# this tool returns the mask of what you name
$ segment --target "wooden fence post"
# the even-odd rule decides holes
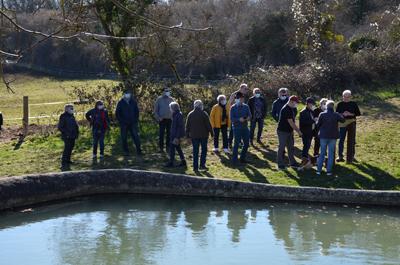
[[[23,132],[24,136],[26,136],[28,132],[29,122],[29,103],[28,96],[23,96]]]

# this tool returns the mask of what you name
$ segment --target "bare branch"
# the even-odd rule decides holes
[[[200,28],[191,28],[183,27],[183,23],[181,22],[180,24],[172,26],[168,26],[160,24],[153,20],[149,18],[139,14],[136,12],[126,7],[117,0],[111,0],[117,7],[129,14],[137,17],[149,24],[155,27],[166,30],[174,30],[174,29],[190,31],[206,31],[212,29],[212,27]]]
[[[9,53],[2,50],[0,50],[0,54],[7,57],[20,57],[20,55],[12,53]]]
[[[140,37],[120,36],[122,37],[116,36],[86,32],[78,32],[74,34],[67,36],[61,36],[56,33],[60,31],[52,33],[49,34],[38,31],[32,30],[25,28],[17,23],[11,18],[1,10],[0,9],[0,14],[2,15],[12,24],[18,29],[22,31],[30,34],[37,35],[44,37],[45,37],[45,39],[53,38],[51,39],[67,40],[84,36],[89,37],[94,37],[106,39],[130,40],[134,40],[145,39],[153,36],[155,34],[151,34],[147,36]]]
[[[10,84],[15,81],[15,79],[13,80],[6,80],[5,75],[3,69],[3,59],[2,61],[0,56],[0,77],[2,81],[5,85],[7,90],[12,93],[15,93],[15,91],[11,88]]]

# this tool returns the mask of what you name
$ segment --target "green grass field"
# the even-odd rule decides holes
[[[229,156],[224,154],[218,155],[211,152],[212,147],[210,138],[208,157],[208,171],[199,173],[200,176],[211,178],[222,178],[254,182],[300,186],[313,186],[337,188],[376,189],[400,190],[400,144],[398,140],[400,128],[399,120],[400,116],[400,94],[398,89],[386,89],[364,94],[358,98],[364,115],[358,122],[357,148],[356,148],[358,163],[352,165],[338,164],[335,169],[335,175],[330,177],[325,175],[317,176],[314,169],[307,170],[300,172],[290,169],[286,171],[277,171],[276,166],[276,158],[277,140],[275,135],[276,125],[272,120],[267,119],[263,139],[263,143],[249,149],[249,159],[250,163],[244,166],[232,167]],[[81,135],[77,143],[73,156],[75,163],[70,169],[74,170],[85,170],[105,168],[130,168],[191,174],[195,174],[190,167],[191,161],[191,146],[186,142],[184,151],[190,166],[186,169],[170,169],[166,170],[163,166],[167,160],[167,154],[157,153],[157,126],[153,121],[141,122],[141,134],[145,154],[143,158],[132,157],[126,159],[122,154],[118,128],[114,127],[106,137],[106,156],[104,161],[93,161],[91,157],[91,135],[87,126],[81,126]],[[0,176],[8,176],[37,173],[60,171],[60,156],[63,144],[58,133],[50,129],[45,132],[27,137],[22,144],[15,140],[0,143]],[[46,85],[53,91],[69,85],[74,82],[84,81],[60,81],[47,79],[52,84]],[[52,99],[50,94],[44,95],[43,90],[38,90],[42,96],[30,94],[40,102],[44,98]],[[296,136],[296,155],[300,157],[301,139]],[[9,97],[9,101],[13,101],[16,96],[5,94]],[[0,110],[7,100],[1,99]],[[25,93],[33,93],[27,87]],[[30,84],[36,80],[28,79]],[[60,97],[54,100],[64,100]],[[39,79],[43,83],[46,79]]]
[[[17,119],[22,118],[23,109],[22,104],[22,100],[23,96],[29,96],[30,112],[30,117],[34,117],[46,115],[51,117],[40,119],[34,118],[30,120],[31,123],[42,124],[47,124],[54,123],[54,121],[62,111],[65,103],[68,102],[73,102],[77,100],[71,93],[74,87],[87,87],[88,89],[93,88],[100,84],[110,84],[115,83],[115,81],[105,80],[63,80],[46,77],[34,77],[23,75],[18,75],[15,77],[16,81],[11,84],[15,93],[7,93],[4,85],[0,83],[0,110],[3,114],[7,124],[15,125],[23,122]],[[77,111],[82,111],[88,106],[82,105],[77,105]]]

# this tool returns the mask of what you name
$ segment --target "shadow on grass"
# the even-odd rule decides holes
[[[312,169],[301,171],[297,171],[295,175],[286,170],[286,175],[297,182],[301,186],[309,186],[331,188],[363,189],[384,190],[400,190],[400,180],[386,172],[378,168],[367,163],[361,163],[359,164],[354,164],[355,169],[354,169],[337,164],[334,168],[334,176],[327,176],[326,174],[318,175],[316,174],[314,169]]]

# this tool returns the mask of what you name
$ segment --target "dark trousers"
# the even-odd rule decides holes
[[[344,144],[347,134],[347,146],[346,161],[351,163],[354,159],[355,155],[356,134],[356,122],[354,122],[345,127],[341,127],[340,129],[339,150],[339,157],[345,157],[343,156],[344,150]]]
[[[233,142],[234,136],[233,126],[231,124],[229,132],[228,141],[229,146],[231,146]]]
[[[314,151],[313,155],[316,156],[320,155],[319,154],[320,146],[320,139],[318,135],[316,135],[318,134],[314,135]]]
[[[93,154],[95,155],[97,154],[98,144],[100,147],[100,155],[104,155],[104,151],[105,143],[104,145],[105,132],[102,131],[100,132],[93,131]]]
[[[258,141],[260,141],[264,125],[264,119],[262,118],[257,118],[259,119],[254,119],[251,121],[250,128],[250,139],[252,142],[254,138],[254,134],[256,126],[258,125],[257,140]]]
[[[171,143],[169,148],[170,162],[172,164],[174,163],[175,157],[175,152],[177,152],[182,162],[183,161],[185,160],[184,154],[180,145],[176,145]]]
[[[135,144],[137,153],[140,154],[141,152],[141,148],[139,135],[139,131],[138,124],[133,124],[129,125],[123,124],[124,125],[120,125],[121,135],[122,145],[123,151],[127,154],[129,153],[128,142],[128,133],[130,133],[134,143]]]
[[[208,138],[195,138],[197,139],[192,139],[193,151],[193,168],[194,170],[198,170],[199,168],[199,157],[200,147],[201,147],[200,166],[201,167],[205,167],[206,163],[207,150],[207,146]]]
[[[63,139],[64,143],[64,149],[62,155],[62,164],[67,164],[71,162],[71,157],[72,153],[75,143],[75,139]]]
[[[302,138],[303,147],[302,152],[302,158],[304,159],[308,159],[309,157],[309,152],[311,145],[313,137],[312,135],[303,135]]]
[[[164,148],[164,138],[166,143],[165,146],[167,148],[171,147],[170,146],[170,132],[172,121],[171,119],[163,119],[163,120],[159,122],[159,146],[160,150],[163,150]]]
[[[223,148],[226,149],[228,148],[228,129],[227,125],[222,125],[221,128],[214,128],[214,148],[218,148],[219,146],[219,137],[221,131],[223,143]]]
[[[249,145],[249,130],[247,126],[242,128],[241,127],[237,128],[234,128],[234,140],[235,138],[233,149],[232,160],[234,163],[237,162],[238,158],[238,152],[240,143],[243,142],[243,145],[240,156],[240,160],[244,161],[246,160],[246,156]]]

